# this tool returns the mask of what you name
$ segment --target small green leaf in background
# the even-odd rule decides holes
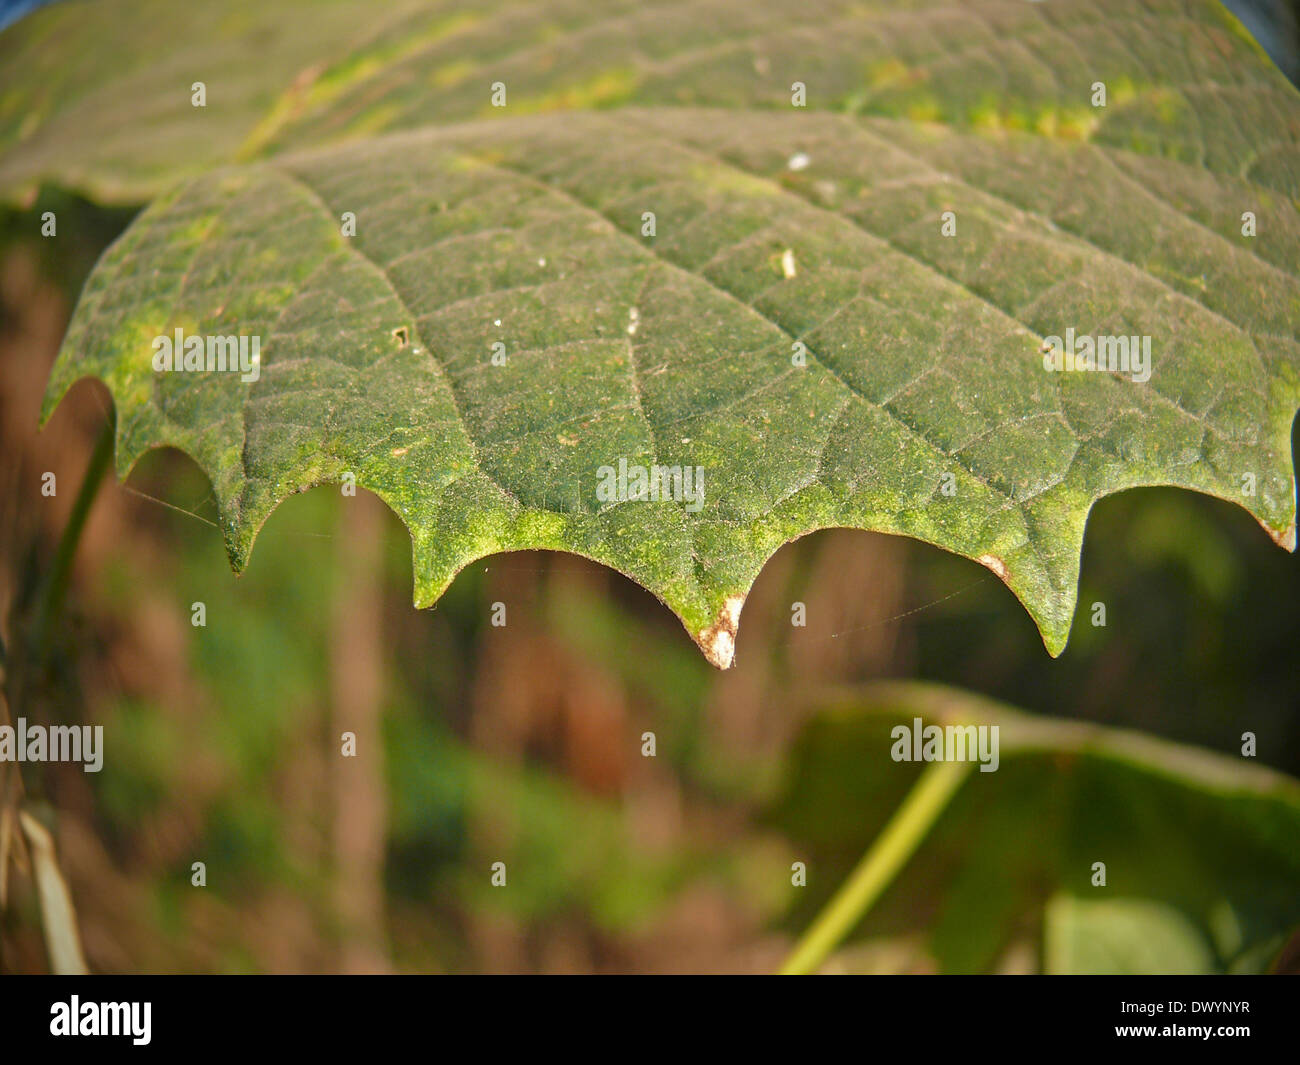
[[[1090,901],[1062,895],[1048,903],[1045,919],[1044,944],[1045,972],[1056,974],[1085,973],[1132,974],[1195,974],[1213,971],[1213,952],[1203,936],[1187,918],[1170,906],[1146,901],[1121,899]]]
[[[917,776],[918,767],[890,759],[891,729],[920,719],[927,725],[997,725],[1001,765],[993,772],[972,771],[907,866],[864,919],[860,936],[919,931],[927,951],[945,972],[989,972],[1023,939],[1038,944],[1045,970],[1102,972],[1255,971],[1265,968],[1300,924],[1300,851],[1300,782],[1261,766],[1119,729],[1028,715],[958,690],[913,683],[884,683],[812,700],[817,711],[794,749],[789,775],[772,811],[775,825],[812,849],[811,867],[819,870],[795,924],[802,927],[863,853]],[[1093,885],[1093,866],[1105,863],[1106,886]]]

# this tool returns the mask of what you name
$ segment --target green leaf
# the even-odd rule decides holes
[[[371,0],[229,0],[193,5],[161,0],[100,0],[39,9],[0,34],[0,191],[10,195],[41,182],[76,185],[102,198],[140,202],[175,180],[236,158],[475,118],[635,103],[788,110],[792,82],[805,82],[808,108],[875,114],[984,130],[1028,130],[1056,140],[1086,138],[1153,156],[1181,159],[1226,177],[1245,177],[1294,197],[1299,181],[1294,163],[1296,94],[1237,20],[1211,0],[1134,5],[1125,0],[1029,3],[983,0],[958,7],[944,0],[865,4],[857,0],[679,0],[646,4],[638,0],[478,0],[472,3],[402,0],[377,11]],[[491,108],[488,87],[497,80],[509,86],[509,108]],[[191,85],[199,80],[211,88],[206,108],[191,107]],[[1110,88],[1105,109],[1090,105],[1093,81]]]
[[[805,845],[809,867],[819,870],[805,910],[813,913],[867,848],[915,778],[919,767],[891,758],[896,726],[998,726],[998,768],[992,772],[972,771],[928,837],[858,930],[862,936],[923,932],[927,948],[946,972],[988,971],[1017,940],[1031,933],[1025,920],[1043,917],[1043,965],[1048,971],[1250,971],[1263,969],[1300,925],[1300,854],[1300,783],[1263,766],[1119,729],[1027,715],[981,697],[938,686],[898,683],[811,697],[814,714],[797,743],[788,777],[772,812],[776,825]],[[1105,865],[1105,885],[1097,883],[1098,862]]]
[[[1214,953],[1202,933],[1182,914],[1172,907],[1142,900],[1084,900],[1063,895],[1049,902],[1045,918],[1045,971],[1055,974],[1200,974],[1214,971]]]
[[[1026,603],[1053,654],[1064,648],[1074,610],[1083,525],[1095,499],[1135,485],[1176,484],[1239,502],[1285,547],[1296,541],[1290,426],[1300,398],[1299,98],[1228,15],[1211,3],[1135,12],[1128,5],[982,4],[909,10],[771,1],[744,6],[563,4],[527,8],[406,5],[378,23],[365,4],[296,8],[244,3],[126,10],[113,4],[39,13],[1,37],[0,190],[55,180],[126,200],[164,190],[101,262],[87,285],[52,378],[45,411],[82,375],[104,378],[117,401],[119,473],[154,446],[183,447],[213,480],[232,563],[242,569],[259,526],[285,495],[353,473],[412,529],[417,605],[432,604],[461,567],[489,553],[530,547],[574,551],[616,568],[661,596],[716,665],[730,665],[741,605],[764,561],[784,543],[819,527],[846,526],[909,535],[984,563]],[[261,336],[261,376],[153,372],[150,342],[179,328],[188,334]],[[1065,332],[1152,337],[1152,377],[1046,372],[1040,346]],[[672,502],[610,503],[598,497],[599,469],[620,464],[702,467],[703,509]],[[113,61],[68,62],[86,36],[118,42]],[[193,80],[207,81],[208,107],[189,106]],[[807,83],[809,108],[790,107],[792,82]],[[1090,106],[1092,81],[1110,85],[1107,107]],[[508,107],[489,105],[494,81],[507,84]],[[1241,236],[1242,212],[1256,214],[1258,237]],[[342,213],[356,214],[356,237],[340,235]],[[943,212],[955,213],[956,235],[941,235]]]

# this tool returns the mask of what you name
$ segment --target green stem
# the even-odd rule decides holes
[[[780,971],[782,975],[812,974],[861,919],[916,850],[968,773],[970,764],[963,761],[944,761],[929,764],[882,832],[841,887],[802,937]]]
[[[101,480],[113,457],[115,436],[113,420],[110,416],[98,437],[66,527],[61,537],[52,563],[39,592],[29,646],[30,660],[37,666],[44,661],[49,628],[57,615],[70,580],[72,565],[80,538]]]

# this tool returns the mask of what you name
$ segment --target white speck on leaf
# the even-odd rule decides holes
[[[993,571],[997,576],[1005,581],[1008,575],[1008,569],[1004,561],[996,556],[989,554],[979,556],[978,561]]]

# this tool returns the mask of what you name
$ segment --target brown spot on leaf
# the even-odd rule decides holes
[[[741,609],[744,603],[744,596],[734,595],[727,598],[714,623],[698,634],[697,641],[709,662],[719,669],[727,669],[733,664],[736,634]]]

